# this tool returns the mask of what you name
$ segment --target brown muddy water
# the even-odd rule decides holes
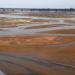
[[[65,22],[63,18],[48,18],[38,17],[20,16],[6,15],[0,14],[0,17],[3,18],[12,19],[10,18],[16,19],[20,18],[21,19],[29,18],[33,20],[38,19],[42,20],[45,19],[49,21],[47,22],[35,22],[27,24],[17,24],[17,26],[11,27],[13,26],[8,27],[8,25],[5,25],[5,27],[0,27],[0,70],[7,75],[75,75],[75,34],[73,33],[75,28],[75,27],[74,23],[71,23]],[[65,30],[70,30],[70,34],[68,31]],[[64,30],[64,33],[60,33],[63,32]],[[58,33],[56,32],[57,30],[58,32]]]

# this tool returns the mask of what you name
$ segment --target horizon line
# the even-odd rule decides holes
[[[13,8],[18,9],[75,9],[75,8],[24,8],[12,7],[11,8],[7,7],[0,7],[0,9],[5,9],[3,8],[10,9],[15,9]]]

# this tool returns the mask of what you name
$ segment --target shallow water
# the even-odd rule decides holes
[[[0,32],[0,36],[3,35],[36,35],[40,34],[38,35],[42,34],[39,32],[49,31],[47,30],[51,31],[65,29],[75,29],[75,26],[73,25],[69,26],[71,25],[67,26],[69,25],[62,26],[64,25],[60,26],[53,27],[41,28],[36,28],[38,29],[34,28],[26,29],[29,27],[36,26],[40,26],[38,25],[34,24],[32,25],[25,25],[19,26],[12,28],[0,28],[1,29],[3,30],[1,31]],[[40,24],[41,27],[42,24],[41,24]],[[45,24],[43,24],[43,25],[47,25]],[[44,33],[43,32],[43,34],[44,34]],[[45,32],[45,34],[46,34],[46,33]],[[49,33],[49,35],[50,35],[50,34]]]
[[[48,31],[49,30],[49,31],[53,31],[53,30],[61,30],[61,29],[75,29],[75,26],[74,25],[70,25],[70,24],[64,23],[64,20],[62,18],[43,18],[43,17],[18,16],[18,15],[16,16],[16,15],[7,15],[7,14],[0,14],[0,17],[6,17],[6,18],[31,18],[31,19],[46,19],[47,20],[47,19],[50,20],[50,22],[47,23],[41,23],[40,24],[38,23],[36,24],[36,23],[33,23],[33,24],[22,25],[21,27],[20,25],[17,25],[18,26],[13,28],[11,26],[10,28],[0,28],[0,29],[2,29],[3,31],[0,31],[0,36],[4,36],[5,35],[6,36],[6,35],[38,35],[39,34],[40,35],[41,33],[40,32]],[[46,27],[46,28],[38,28],[36,29],[36,28],[33,28],[33,29],[31,28],[30,29],[27,29],[28,27],[32,27],[32,26],[44,26],[45,25],[46,26],[46,25],[50,25],[51,22],[51,20],[52,22],[59,23],[61,24],[62,23],[63,25],[62,26],[56,26],[56,27]],[[64,24],[66,24],[64,25]],[[44,33],[43,33],[44,34]],[[46,33],[45,34],[46,34]],[[48,35],[48,34],[47,34]],[[50,35],[50,34],[49,35]]]

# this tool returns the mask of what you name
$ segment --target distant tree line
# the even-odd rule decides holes
[[[64,9],[56,9],[44,8],[46,9],[42,8],[44,9],[40,8],[37,9],[33,8],[31,9],[27,8],[29,9],[25,8],[0,8],[0,11],[9,11],[7,10],[12,11],[18,10],[23,11],[57,11],[55,12],[60,11],[62,11],[67,12],[65,11],[69,12],[67,11],[71,12],[75,11],[75,9],[74,8]]]
[[[47,8],[49,9],[28,9],[31,11],[75,11],[75,9],[72,8],[68,9],[51,9]]]

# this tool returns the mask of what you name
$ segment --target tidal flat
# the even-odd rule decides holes
[[[40,17],[36,15],[26,15],[25,17],[25,14],[20,15],[16,15],[16,13],[14,14],[0,14],[1,19],[0,20],[0,70],[6,74],[7,75],[75,75],[75,31],[75,25],[74,23],[75,19],[74,17],[70,17],[70,13],[68,16],[68,18],[64,17],[63,18],[61,14],[59,17],[54,17],[53,15],[53,18],[48,16],[41,16],[40,14]],[[63,15],[65,15],[64,13]]]

